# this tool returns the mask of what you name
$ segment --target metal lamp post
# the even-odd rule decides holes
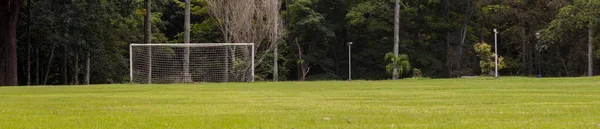
[[[352,79],[351,74],[352,76],[351,71],[351,45],[354,43],[350,42],[349,42],[347,43],[348,47],[348,60],[349,58],[348,65],[348,70],[349,74],[348,77],[348,81],[351,81]]]
[[[536,77],[541,78],[542,78],[541,67],[541,52],[540,39],[542,35],[540,32],[538,32],[535,34],[537,41],[536,47],[538,54],[537,53],[538,57],[537,55],[538,59],[538,76]]]
[[[498,70],[498,48],[497,41],[498,43],[497,36],[498,32],[497,29],[492,30],[494,31],[495,35],[495,48],[494,46],[495,50],[495,70],[494,75],[495,73],[495,78],[498,78],[499,77]]]

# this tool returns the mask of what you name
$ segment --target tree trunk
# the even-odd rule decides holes
[[[461,30],[461,39],[459,43],[458,49],[458,55],[455,59],[456,62],[457,72],[451,74],[453,75],[450,76],[455,77],[459,77],[462,71],[462,67],[463,55],[464,45],[466,41],[467,35],[467,30],[468,24],[466,20],[468,19],[465,19],[465,21]]]
[[[398,57],[399,53],[399,27],[400,9],[400,0],[396,0],[395,3],[394,23],[394,41],[393,52],[396,57]],[[395,67],[394,67],[393,71],[393,75],[392,79],[397,81],[399,74],[397,70],[399,68]]]
[[[235,45],[231,50],[230,47],[226,47],[225,54],[226,55],[225,70],[226,73],[224,78],[224,82],[229,82],[229,78],[230,78],[229,74],[231,73],[230,70],[230,69],[235,61]],[[224,42],[227,43],[232,43],[231,38],[229,35],[229,27],[227,24],[227,23],[229,20],[229,10],[223,10],[227,12],[225,12],[225,17],[226,15],[224,22],[225,22],[223,26],[223,34]],[[227,6],[230,6],[228,3]],[[231,51],[231,53],[228,52]],[[230,56],[231,54],[231,58]]]
[[[152,29],[151,20],[151,1],[149,0],[145,0],[146,8],[146,14],[144,20],[144,25],[145,29],[144,30],[144,40],[147,44],[151,44],[151,27]],[[147,83],[152,83],[152,47],[150,46],[148,46],[148,70]],[[89,53],[88,55],[88,68],[89,66]],[[86,80],[86,84],[89,84],[89,80]],[[86,79],[89,79],[87,76]],[[88,73],[86,76],[89,75]]]
[[[6,2],[0,2],[0,64],[0,86],[13,86],[18,85],[17,62],[17,33],[19,10],[21,6],[20,4],[20,0],[13,0]]]
[[[85,80],[85,84],[88,85],[90,84],[90,75],[91,77],[90,72],[90,54],[91,53],[87,52],[86,61],[86,69]]]
[[[151,9],[151,1],[149,0],[145,0],[146,10],[146,14],[144,18],[144,40],[146,43],[150,43],[151,41]]]
[[[36,62],[35,75],[36,73],[35,77],[36,78],[35,80],[35,84],[33,85],[39,85],[40,83],[40,60],[39,60],[41,55],[39,55],[39,48],[36,48]]]
[[[451,60],[451,51],[452,51],[450,46],[450,33],[447,29],[445,36],[446,50],[446,63],[447,75],[448,77],[452,77],[453,67],[452,69]],[[450,4],[449,0],[444,0],[444,15],[446,24],[450,24],[450,11],[449,4]]]
[[[62,48],[64,49],[63,52],[62,60],[61,64],[62,62],[61,75],[60,73],[62,85],[68,85],[68,67],[67,63],[68,65],[68,60],[67,55],[68,57],[68,51],[66,46]]]
[[[521,57],[522,59],[521,66],[523,69],[525,73],[523,74],[532,75],[529,58],[530,56],[529,52],[526,50],[528,50],[527,43],[527,38],[524,25],[523,27],[522,25],[520,29],[521,44],[522,48]]]
[[[78,76],[79,70],[79,54],[75,54],[74,69],[72,77],[73,75],[73,84],[75,85],[79,85],[79,80]]]
[[[224,42],[226,43],[230,43],[234,42],[232,41],[232,37],[229,35],[231,34],[229,28],[231,26],[228,25],[230,21],[230,17],[228,16],[231,16],[231,10],[227,9],[222,10],[225,11],[225,20],[222,22],[224,22],[223,27],[223,32]],[[226,6],[233,6],[230,4],[226,4]],[[225,8],[231,8],[229,7],[222,7]]]
[[[190,27],[191,29],[190,22],[190,0],[185,0],[185,4],[184,30],[184,43],[189,44],[190,42]],[[189,83],[194,81],[191,79],[191,75],[189,70],[190,60],[190,48],[188,47],[186,47],[184,51],[183,73],[184,75],[183,82],[185,83]]]
[[[274,64],[273,69],[273,81],[276,82],[277,82],[279,77],[278,72],[278,50],[277,45],[276,43],[273,53],[274,53],[273,66]]]
[[[31,80],[31,49],[33,48],[31,44],[31,33],[30,29],[31,21],[31,9],[32,3],[31,5],[31,0],[28,0],[27,2],[28,6],[27,13],[27,41],[28,43],[27,48],[27,71],[26,69],[27,75],[27,86],[30,86],[32,81]]]
[[[467,5],[468,7],[465,8],[465,12],[463,21],[462,25],[461,34],[461,39],[459,43],[458,50],[458,55],[455,60],[457,64],[456,65],[458,72],[452,73],[451,77],[460,77],[463,71],[463,65],[462,67],[464,44],[466,43],[466,39],[468,34],[468,28],[470,20],[471,20],[472,14],[470,9],[472,5],[471,6],[471,2],[468,2]]]
[[[45,73],[44,82],[43,80],[43,85],[46,85],[47,83],[48,77],[52,63],[54,56],[54,52],[56,47],[56,43],[51,49],[50,57],[48,61],[47,68]]]
[[[298,63],[300,71],[299,76],[300,81],[305,81],[306,78],[305,78],[307,74],[307,71],[305,66],[304,61],[302,57],[302,49],[299,43],[296,40],[296,44],[298,48],[298,60],[300,60],[300,62]]]
[[[273,46],[274,44],[273,57],[273,81],[276,82],[277,82],[279,77],[278,72],[278,39],[279,33],[278,35],[279,19],[277,18],[273,18],[275,19],[274,22],[274,35],[272,41]],[[279,11],[280,10],[272,12],[274,13],[273,16],[277,16],[279,15]],[[280,2],[277,0],[273,0],[278,2]],[[276,6],[280,4],[274,4]],[[273,8],[277,8],[279,7],[275,7]]]
[[[32,47],[30,41],[29,37],[30,38],[31,36],[28,35],[28,42],[27,55],[27,67],[26,71],[27,75],[27,80],[26,85],[29,86],[30,86],[32,81],[31,80],[31,51]]]
[[[595,34],[594,29],[590,22],[590,24],[588,30],[588,45],[587,43],[588,51],[588,76],[592,76],[594,75],[593,70],[593,48],[594,32]]]

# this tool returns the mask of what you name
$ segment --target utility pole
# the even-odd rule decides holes
[[[494,75],[495,73],[495,78],[498,78],[499,77],[498,70],[498,45],[497,46],[498,42],[497,37],[498,33],[497,29],[492,30],[494,31],[495,35],[495,48],[494,46],[495,50],[495,70]]]
[[[351,70],[351,45],[354,43],[350,42],[349,42],[347,43],[348,47],[348,60],[349,58],[348,67],[348,73],[349,71],[348,81],[351,81],[352,80],[352,76],[350,75],[352,75]]]

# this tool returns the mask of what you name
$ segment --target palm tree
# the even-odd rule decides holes
[[[403,74],[408,72],[409,71],[411,66],[410,64],[408,55],[403,54],[398,56],[397,57],[394,53],[390,52],[385,55],[385,60],[387,60],[390,62],[386,67],[386,69],[389,74],[393,74],[397,73],[397,75]]]

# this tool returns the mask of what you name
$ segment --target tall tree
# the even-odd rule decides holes
[[[400,29],[399,31],[400,22],[399,24],[400,18],[400,0],[396,0],[395,2],[394,24],[394,40],[393,53],[397,58],[399,55],[399,36]],[[398,72],[398,68],[394,66],[393,73],[393,80],[399,79],[398,78],[399,74]],[[395,61],[397,60],[392,60]]]
[[[190,30],[191,28],[190,23],[191,19],[190,8],[190,0],[185,0],[184,23],[184,43],[189,44],[190,42]],[[183,82],[193,82],[191,78],[190,69],[189,71],[190,57],[190,48],[188,47],[186,47],[184,51],[183,71],[184,76],[183,77]]]
[[[17,31],[18,21],[20,10],[21,5],[20,0],[7,0],[0,2],[0,86],[7,85],[13,86],[18,85],[17,64]]]
[[[277,82],[279,78],[278,62],[279,58],[278,51],[278,41],[280,37],[278,36],[280,35],[279,32],[280,23],[279,23],[281,19],[273,18],[273,31],[271,41],[274,46],[273,49],[274,49],[273,52],[273,81]],[[274,4],[273,5],[272,4],[273,8],[277,8],[277,11],[273,11],[272,14],[274,16],[280,16],[279,11],[280,5],[280,1],[278,0],[273,0]]]
[[[62,65],[61,72],[60,71],[61,83],[63,85],[68,85],[68,57],[67,59],[68,55],[68,50],[66,44],[64,47],[63,45],[62,62],[61,60]]]
[[[289,36],[294,38],[293,44],[288,46],[294,49],[288,49],[289,54],[287,58],[295,58],[295,61],[291,61],[287,66],[293,68],[297,68],[297,74],[298,79],[305,78],[309,80],[340,79],[347,73],[348,60],[347,53],[347,42],[359,42],[345,37],[349,32],[346,26],[346,17],[348,6],[347,1],[341,0],[295,0],[291,2],[287,11],[289,20],[288,25],[290,25],[289,32]]]
[[[555,41],[559,41],[570,31],[578,31],[576,29],[587,29],[587,45],[586,43],[587,51],[587,70],[586,72],[588,76],[593,76],[594,72],[593,67],[594,55],[593,51],[594,37],[596,36],[595,31],[600,23],[600,1],[580,0],[575,0],[573,4],[564,7],[560,9],[560,12],[555,20],[553,20],[548,28],[548,36],[545,36],[546,40]]]
[[[152,41],[151,36],[152,30],[151,17],[152,19],[151,12],[151,0],[145,0],[146,12],[144,19],[144,40],[147,44],[151,44]],[[148,47],[148,74],[147,81],[148,83],[152,83],[152,47]]]
[[[73,71],[73,85],[79,85],[79,54],[76,53],[75,55],[74,66],[75,67]]]
[[[279,11],[279,3],[272,0],[207,0],[208,8],[214,18],[218,20],[225,39],[225,41],[230,41],[244,43],[254,43],[255,50],[253,50],[256,58],[254,64],[255,67],[259,66],[269,53],[274,49],[276,42],[271,42],[268,40],[276,38],[274,36],[280,37],[283,33],[280,31],[275,32],[273,28],[277,26],[282,26],[281,21],[281,16],[277,13],[271,13]],[[283,29],[282,27],[278,27],[279,29]],[[250,51],[249,49],[244,51]]]
[[[27,68],[26,72],[27,76],[27,80],[26,84],[27,86],[31,85],[31,52],[32,48],[31,39],[31,27],[30,29],[31,21],[31,6],[32,8],[31,0],[27,0],[26,3],[27,3],[26,7],[27,5],[27,36],[28,34],[27,41]]]
[[[584,21],[587,21],[588,37],[588,43],[587,45],[588,51],[587,55],[588,59],[588,72],[587,70],[588,76],[593,76],[594,74],[594,62],[593,64],[594,57],[593,48],[594,40],[595,35],[596,37],[596,33],[595,33],[597,28],[600,23],[600,1],[594,0],[579,0],[575,2],[575,6],[578,6],[583,7],[582,13]]]

